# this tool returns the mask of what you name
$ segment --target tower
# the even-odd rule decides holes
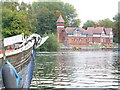
[[[62,16],[60,15],[57,21],[57,34],[58,42],[60,43],[64,43],[65,34],[64,29],[64,25],[65,27],[64,22],[65,22]]]

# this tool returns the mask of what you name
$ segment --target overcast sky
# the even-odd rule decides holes
[[[112,19],[118,12],[118,3],[120,0],[61,0],[61,1],[69,3],[73,5],[77,11],[78,16],[79,20],[80,18],[82,22],[81,27],[82,25],[82,24],[86,22],[87,20],[91,20],[98,21],[98,20],[108,18],[112,20]],[[38,1],[36,0],[21,0],[27,2],[34,1]]]
[[[61,1],[68,2],[73,5],[74,5],[74,6],[77,10],[78,15],[79,13],[79,18],[81,19],[82,23],[86,22],[88,20],[92,20],[97,21],[101,19],[110,18],[112,21],[112,19],[118,12],[118,3],[120,0],[63,0]]]

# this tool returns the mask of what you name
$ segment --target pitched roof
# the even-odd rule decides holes
[[[87,30],[89,33],[90,34],[101,34],[104,29],[104,27],[95,27],[97,28],[92,27],[88,27]]]
[[[104,27],[96,27],[93,31],[93,33],[97,34],[101,34],[104,29]]]
[[[110,32],[112,32],[112,28],[105,28],[106,35],[107,33],[109,36]]]
[[[73,31],[78,29],[79,30],[83,32],[84,33],[86,33],[86,30],[82,28],[78,27],[68,27],[64,30],[68,33],[73,33]]]
[[[65,22],[62,16],[63,15],[60,15],[57,21],[58,22]]]
[[[87,30],[95,29],[94,28],[94,27],[88,27]]]
[[[111,31],[112,33],[112,28],[108,28],[100,27],[93,28],[95,27],[88,27],[86,31],[85,29],[78,27],[69,27],[65,28],[66,33],[73,33],[75,29],[76,30],[81,31],[83,35],[84,34],[90,34],[88,35],[98,34],[102,34],[102,33],[104,30],[106,34],[110,34]]]
[[[93,27],[89,27],[87,28],[88,34],[92,35],[95,28]]]

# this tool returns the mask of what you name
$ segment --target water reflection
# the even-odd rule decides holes
[[[100,51],[88,51],[70,52],[68,51],[64,52],[48,53],[42,54],[38,53],[37,56],[37,58],[35,62],[35,70],[33,79],[31,85],[31,87],[42,88],[46,87],[61,88],[95,88],[93,87],[102,88],[118,88],[119,74],[118,66],[120,65],[117,60],[118,60],[118,52],[109,51],[105,51],[104,50]]]

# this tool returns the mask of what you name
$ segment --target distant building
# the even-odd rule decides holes
[[[111,47],[113,43],[113,35],[112,28],[96,27],[88,27],[86,31],[85,29],[78,27],[66,27],[65,29],[65,25],[64,22],[65,22],[61,15],[60,15],[57,21],[57,33],[58,41],[59,43],[63,43],[65,46],[76,47],[85,47],[95,45],[109,46]]]

